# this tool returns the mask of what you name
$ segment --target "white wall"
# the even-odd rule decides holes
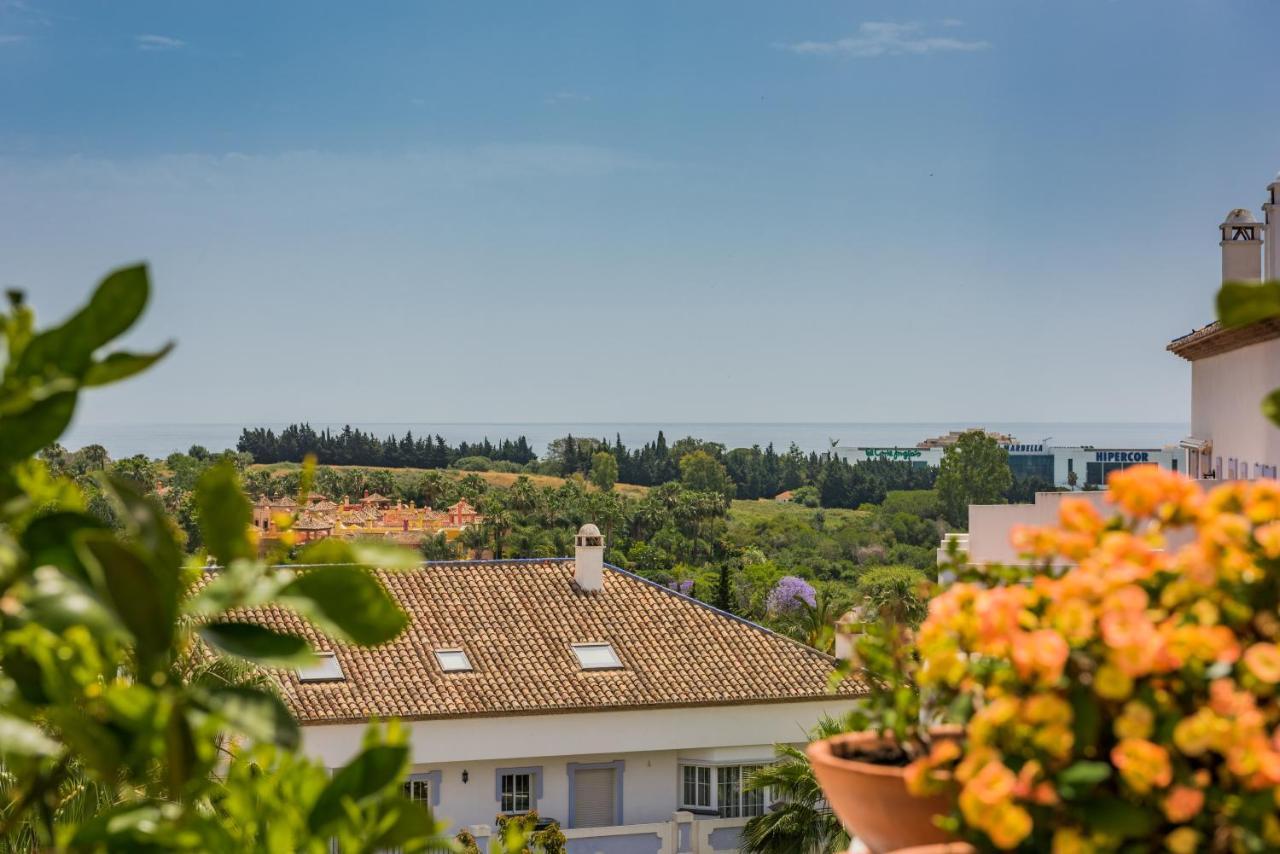
[[[1216,473],[1220,480],[1228,477],[1228,461],[1234,459],[1248,463],[1252,478],[1254,464],[1280,466],[1280,431],[1261,414],[1260,405],[1263,398],[1280,385],[1280,340],[1271,340],[1192,362],[1192,437],[1213,440],[1212,465],[1216,466],[1218,458],[1222,458],[1222,469]]]
[[[568,763],[624,761],[624,824],[668,821],[678,805],[678,762],[681,757],[721,763],[770,761],[775,743],[803,743],[806,733],[825,714],[834,716],[847,712],[855,701],[833,697],[828,700],[792,703],[453,719],[404,722],[411,733],[413,769],[418,772],[440,772],[439,814],[456,826],[491,823],[499,805],[495,798],[495,771],[501,767],[542,766],[543,794],[537,808],[545,815],[568,821]],[[333,768],[344,764],[359,752],[364,724],[341,724],[303,726],[303,749]],[[468,771],[468,783],[460,782],[463,769]]]

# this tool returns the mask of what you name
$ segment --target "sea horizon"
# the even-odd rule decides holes
[[[625,445],[633,448],[655,439],[660,429],[669,443],[686,436],[724,444],[728,448],[773,445],[780,453],[793,442],[805,452],[827,450],[834,443],[841,447],[911,447],[922,440],[956,430],[978,427],[1010,435],[1022,443],[1126,449],[1133,448],[1155,449],[1176,444],[1189,430],[1188,422],[1027,421],[767,422],[630,421],[626,422],[368,421],[337,421],[307,420],[290,422],[98,422],[73,424],[64,438],[64,446],[74,449],[91,444],[102,444],[114,459],[141,454],[157,459],[198,444],[214,452],[234,448],[243,428],[267,428],[278,431],[292,423],[308,423],[314,430],[341,430],[346,424],[382,438],[411,432],[416,436],[440,434],[448,443],[494,441],[524,436],[541,458],[549,441],[568,435],[612,440],[620,436]]]

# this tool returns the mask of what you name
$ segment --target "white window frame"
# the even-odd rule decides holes
[[[499,778],[499,811],[508,815],[520,815],[528,813],[534,809],[535,799],[534,791],[535,781],[535,774],[528,771],[502,773]],[[524,792],[525,804],[523,809],[519,807],[519,801],[520,793],[516,783],[519,778],[525,778],[527,786]],[[509,796],[505,788],[505,781],[511,779],[511,790]],[[506,806],[508,795],[511,799],[511,807]]]
[[[767,812],[773,801],[769,790],[749,794],[744,789],[743,784],[747,775],[767,765],[768,761],[719,763],[713,762],[681,761],[679,765],[679,800],[681,808],[703,812],[714,812],[721,817],[749,817]],[[688,803],[685,799],[685,779],[686,769],[699,769],[694,773],[701,777],[705,771],[709,792],[709,804]],[[738,774],[736,804],[720,803],[721,776],[725,769],[736,769]],[[748,803],[758,800],[758,812],[747,813]],[[695,784],[701,786],[702,782],[699,778]]]
[[[680,768],[680,804],[682,808],[698,810],[710,810],[715,809],[715,788],[713,780],[712,766],[692,763],[681,763]],[[687,801],[685,788],[687,783],[686,775],[690,770],[695,774],[692,782],[696,798],[700,789],[705,786],[707,797],[707,803],[703,804]],[[705,783],[701,778],[705,771]]]
[[[571,644],[571,648],[580,665],[583,670],[602,670],[621,669],[623,665],[616,651],[609,642],[596,642],[594,643],[579,643]],[[599,652],[607,653],[608,658],[602,661],[586,657]]]
[[[425,774],[412,774],[403,782],[403,796],[409,800],[430,808],[432,794],[431,789],[432,781],[430,776]]]
[[[329,651],[316,652],[313,661],[309,664],[298,667],[296,672],[300,683],[315,683],[339,681],[345,681],[345,676],[340,663],[333,652]]]
[[[464,650],[456,648],[436,649],[434,653],[438,664],[444,673],[470,672],[474,669]]]

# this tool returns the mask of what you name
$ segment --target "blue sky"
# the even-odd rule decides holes
[[[1280,161],[1273,55],[1280,5],[1273,2],[674,2],[606,3],[0,2],[0,283],[25,287],[46,321],[66,313],[106,268],[143,257],[153,264],[154,305],[130,342],[140,347],[176,337],[176,353],[150,376],[95,395],[84,412],[88,421],[628,421],[1184,420],[1190,372],[1163,344],[1210,319],[1219,266],[1216,226],[1231,206],[1258,207]]]

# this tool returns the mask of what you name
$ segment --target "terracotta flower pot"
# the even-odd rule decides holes
[[[871,750],[891,743],[872,731],[844,734],[810,744],[807,753],[816,776],[830,805],[849,833],[861,841],[875,854],[883,854],[905,848],[954,842],[954,837],[934,825],[934,816],[950,813],[952,801],[946,796],[914,797],[906,790],[904,768],[842,758],[862,750]]]

